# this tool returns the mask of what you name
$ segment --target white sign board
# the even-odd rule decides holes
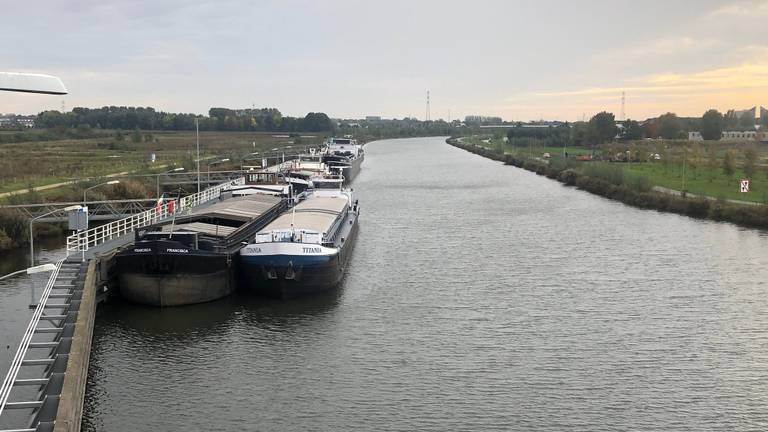
[[[68,213],[68,226],[69,230],[78,231],[88,230],[88,210],[87,206],[78,210],[72,211]]]
[[[741,179],[740,182],[740,192],[743,193],[748,193],[750,188],[750,180],[748,179]]]

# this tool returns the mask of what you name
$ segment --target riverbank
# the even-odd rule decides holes
[[[490,150],[524,159],[542,157],[547,154],[554,158],[564,156],[607,164],[621,166],[623,171],[632,175],[646,178],[653,186],[681,194],[683,189],[688,194],[725,200],[739,204],[745,201],[768,205],[768,146],[750,141],[717,141],[695,142],[684,140],[667,140],[613,141],[594,146],[577,146],[570,143],[565,147],[547,145],[547,140],[521,138],[497,133],[493,135],[472,135],[459,138],[462,143],[484,147]],[[751,183],[749,192],[745,193],[739,189],[739,180],[749,178]]]
[[[196,137],[193,131],[166,132],[162,131],[144,131],[136,141],[109,131],[80,136],[71,134],[57,135],[36,130],[14,133],[13,139],[0,140],[0,201],[4,204],[31,204],[51,202],[80,202],[84,189],[115,177],[120,177],[120,184],[89,190],[88,200],[111,200],[155,197],[159,186],[159,175],[172,167],[192,172],[197,168],[193,157]],[[200,132],[200,160],[221,159],[214,162],[201,162],[201,171],[241,169],[241,162],[257,157],[260,162],[261,154],[298,144],[317,144],[323,139],[323,133],[310,137],[298,137],[275,133],[229,132]],[[0,253],[23,247],[29,242],[29,221],[26,215],[13,208],[0,209]],[[60,237],[64,232],[65,224],[35,224],[35,239]],[[122,178],[126,175],[137,175],[132,179]]]
[[[640,208],[680,214],[696,218],[728,222],[752,228],[768,229],[768,206],[741,205],[719,200],[711,200],[699,197],[682,197],[653,191],[652,186],[645,178],[623,172],[621,169],[580,163],[569,159],[554,158],[548,162],[498,153],[486,148],[462,143],[458,139],[450,138],[445,141],[451,145],[481,156],[524,169],[585,191]]]

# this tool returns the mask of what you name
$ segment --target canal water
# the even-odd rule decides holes
[[[0,281],[0,380],[4,380],[22,337],[29,323],[33,310],[28,307],[40,297],[48,279],[50,273],[40,273],[29,276],[23,275]],[[35,264],[54,263],[65,257],[65,251],[62,247],[64,238],[47,238],[35,240]],[[30,267],[29,248],[0,252],[0,276]],[[25,425],[29,416],[26,410],[6,410],[0,418],[0,430]],[[22,387],[13,390],[12,397],[15,401],[34,397],[36,393],[34,387]],[[24,367],[21,372],[29,377],[43,369],[39,367]],[[39,349],[43,355],[47,351]]]
[[[118,303],[100,307],[94,335],[84,429],[113,431],[270,430],[434,430],[710,430],[765,429],[768,424],[768,235],[726,224],[631,208],[449,146],[440,137],[373,142],[366,146],[366,160],[354,186],[362,207],[359,238],[345,279],[337,292],[293,301],[270,301],[243,294],[210,304],[162,310]]]

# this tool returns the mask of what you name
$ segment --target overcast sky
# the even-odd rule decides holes
[[[426,90],[430,89],[432,118],[455,118],[470,114],[499,115],[508,120],[551,119],[576,120],[604,109],[619,114],[621,91],[626,91],[626,116],[641,119],[668,111],[699,116],[708,108],[741,108],[768,103],[768,1],[662,0],[573,1],[569,0],[509,1],[326,1],[320,2],[237,0],[195,1],[68,1],[26,2],[0,0],[4,18],[0,27],[0,71],[51,73],[61,77],[71,93],[65,97],[6,93],[0,95],[0,112],[32,113],[65,107],[116,105],[152,106],[160,110],[205,113],[211,107],[275,107],[288,115],[303,115],[309,111],[323,111],[334,117],[425,117]]]

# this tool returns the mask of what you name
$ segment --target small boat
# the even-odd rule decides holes
[[[312,189],[305,192],[300,202],[255,234],[251,242],[241,249],[237,272],[240,286],[262,295],[282,298],[319,292],[335,287],[341,280],[349,260],[357,234],[359,208],[351,190],[342,189],[342,177],[312,178]]]

